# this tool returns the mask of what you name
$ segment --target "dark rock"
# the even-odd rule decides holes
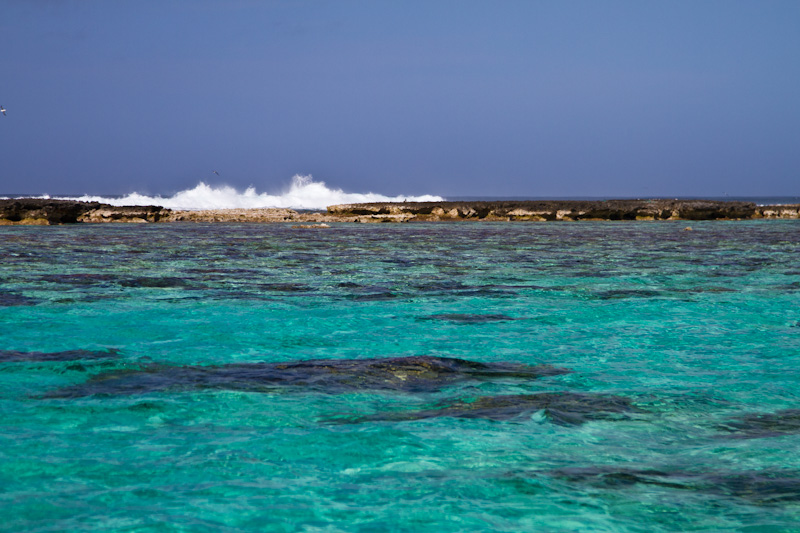
[[[37,305],[38,300],[23,295],[19,293],[6,291],[0,291],[0,307],[26,306]]]
[[[265,284],[260,284],[260,288],[266,291],[275,292],[285,292],[289,293],[294,292],[310,292],[316,290],[309,286],[297,283],[269,283]]]
[[[0,350],[0,362],[43,362],[56,361],[60,362],[67,361],[93,360],[112,359],[117,358],[118,354],[117,350],[102,350],[98,351],[84,350],[72,350],[57,352],[26,352],[18,351]]]
[[[120,280],[118,284],[124,287],[139,288],[186,288],[191,286],[190,282],[182,278],[176,277],[170,277],[140,277]]]
[[[656,297],[662,295],[659,291],[643,289],[618,289],[614,290],[610,290],[599,292],[597,296],[601,299],[616,299],[639,298],[647,298]]]
[[[29,198],[0,199],[0,224],[44,224],[48,225],[84,222],[153,222],[164,219],[171,211],[158,206],[127,206],[119,207],[93,202]]]
[[[624,413],[639,412],[630,399],[624,397],[560,392],[523,395],[509,395],[482,397],[472,401],[457,401],[433,409],[378,415],[357,419],[357,422],[383,420],[402,421],[426,419],[435,417],[480,418],[502,421],[543,411],[545,417],[554,424],[565,426],[576,426],[591,420],[611,420],[625,418]]]
[[[40,279],[46,282],[79,286],[88,286],[107,283],[115,280],[116,276],[108,274],[80,273],[82,274],[55,274],[43,275]]]
[[[352,298],[356,301],[383,301],[393,299],[397,297],[395,293],[388,291],[383,292],[371,293],[357,295]]]
[[[746,219],[758,216],[755,204],[746,202],[702,200],[636,199],[632,200],[579,201],[573,200],[533,201],[491,201],[371,203],[337,205],[328,207],[328,214],[339,216],[374,216],[403,215],[412,216],[416,220],[633,220],[646,219],[655,220],[676,219],[693,220]]]
[[[53,392],[48,397],[68,398],[102,394],[136,394],[166,390],[216,389],[267,392],[286,387],[297,387],[331,393],[365,390],[391,390],[409,392],[422,392],[435,391],[449,385],[464,381],[478,381],[503,378],[528,379],[563,374],[570,371],[549,366],[533,366],[515,363],[481,363],[459,359],[423,356],[379,359],[355,360],[314,360],[285,363],[247,363],[218,366],[179,366],[150,365],[141,369],[99,374],[85,383]]]
[[[573,482],[581,482],[590,484],[594,486],[609,488],[618,488],[642,484],[682,489],[692,488],[680,480],[696,477],[678,473],[673,473],[652,469],[642,469],[611,467],[577,467],[560,469],[547,474]]]
[[[768,505],[800,501],[800,477],[794,474],[782,472],[707,473],[669,472],[658,470],[606,467],[590,467],[588,468],[567,468],[548,473],[548,475],[574,482],[586,483],[594,487],[620,489],[640,484],[658,486],[667,488],[693,491],[716,495],[741,498],[760,505]]]
[[[791,434],[800,433],[800,409],[786,409],[767,414],[748,414],[737,417],[720,426],[721,430],[732,433],[734,438],[756,438],[781,436]]]
[[[464,324],[474,324],[494,322],[511,321],[518,319],[502,314],[437,314],[424,317],[420,317],[424,320],[437,320],[454,322]]]
[[[466,285],[458,281],[450,280],[437,281],[415,284],[411,286],[416,290],[423,292],[431,292],[445,294],[456,293],[467,290],[471,290],[475,288],[474,286]]]
[[[29,221],[40,221],[47,224],[77,223],[79,217],[89,211],[102,205],[96,202],[83,202],[67,200],[58,200],[23,198],[21,199],[10,199],[0,200],[0,219],[13,223]]]

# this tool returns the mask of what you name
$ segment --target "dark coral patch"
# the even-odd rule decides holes
[[[26,306],[37,305],[38,300],[23,295],[19,293],[6,291],[0,291],[0,307]]]
[[[396,294],[390,291],[384,291],[380,292],[370,293],[365,294],[357,295],[353,298],[356,301],[381,301],[390,300],[396,298],[397,296]]]
[[[740,416],[732,419],[720,426],[720,430],[730,432],[734,438],[756,438],[781,436],[791,434],[800,433],[800,409],[786,409],[770,413],[753,413]]]
[[[362,418],[357,421],[376,420],[416,420],[440,417],[471,418],[481,418],[502,421],[542,411],[547,420],[555,424],[565,426],[576,426],[592,420],[611,420],[625,418],[625,413],[638,412],[631,399],[619,396],[614,396],[556,392],[522,395],[507,395],[482,397],[472,401],[461,401],[453,402],[431,409]]]
[[[617,290],[611,290],[603,291],[597,294],[598,298],[606,300],[613,299],[642,298],[650,298],[662,295],[659,291],[643,289],[619,289]]]
[[[191,283],[185,279],[178,277],[139,277],[135,278],[125,279],[118,282],[121,286],[135,288],[187,288],[191,286]]]
[[[118,356],[117,350],[102,350],[98,351],[84,350],[72,350],[56,352],[31,352],[0,350],[0,362],[43,362],[56,361],[60,362],[69,361],[114,359]]]
[[[587,468],[569,468],[550,472],[549,475],[570,481],[583,483],[600,488],[621,489],[641,484],[745,499],[759,505],[768,505],[800,501],[800,477],[791,473],[777,472],[702,473],[684,472],[672,472],[650,469],[603,467],[589,467]]]
[[[424,317],[420,317],[424,320],[436,320],[453,322],[463,324],[475,324],[495,322],[500,322],[518,320],[505,314],[461,314],[453,313],[451,314],[437,314]]]
[[[43,281],[54,283],[85,287],[95,285],[103,285],[116,280],[115,276],[107,274],[81,273],[77,274],[55,274],[45,275],[40,278]]]
[[[98,394],[135,394],[166,390],[216,389],[267,392],[286,387],[296,387],[330,393],[366,390],[391,390],[409,392],[422,392],[435,391],[452,384],[468,380],[479,381],[493,379],[535,379],[539,377],[563,374],[570,371],[549,366],[534,366],[515,363],[482,363],[452,358],[413,356],[393,358],[360,360],[315,360],[281,363],[246,363],[217,366],[180,366],[150,365],[137,370],[128,370],[99,374],[85,383],[53,392],[48,397],[80,397]]]
[[[309,286],[297,283],[270,283],[266,284],[261,284],[260,288],[266,291],[291,293],[292,292],[310,292],[316,290]]]

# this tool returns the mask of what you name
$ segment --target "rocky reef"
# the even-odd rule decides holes
[[[800,409],[785,409],[770,413],[751,413],[739,416],[723,424],[720,429],[730,433],[730,437],[743,439],[773,437],[800,433]]]
[[[261,209],[225,209],[203,210],[188,211],[184,210],[170,212],[167,216],[164,221],[175,222],[241,222],[268,223],[297,221],[299,215],[297,211],[291,209],[277,208],[265,208]]]
[[[158,206],[133,206],[117,207],[96,202],[85,202],[69,200],[61,200],[29,198],[19,199],[0,199],[0,225],[47,225],[66,224],[84,222],[136,222],[140,223],[161,221],[170,211]]]
[[[584,484],[597,489],[607,489],[624,490],[639,485],[659,487],[663,489],[674,489],[716,496],[741,498],[757,505],[778,505],[800,501],[800,477],[797,472],[787,471],[699,472],[674,471],[657,469],[644,469],[604,466],[566,468],[545,473],[548,476],[570,482]],[[537,477],[543,473],[536,473],[516,477]]]
[[[131,222],[186,222],[295,223],[297,229],[324,228],[326,223],[337,222],[369,223],[427,221],[530,221],[631,220],[687,220],[800,219],[800,204],[759,206],[753,203],[733,201],[649,199],[637,200],[576,201],[570,200],[526,201],[406,202],[346,204],[329,206],[326,212],[305,212],[281,208],[193,210],[172,210],[157,206],[129,206],[119,207],[101,203],[64,200],[22,198],[18,199],[0,199],[0,225],[44,225],[78,223]]]
[[[373,221],[405,221],[476,220],[499,221],[561,221],[584,220],[699,220],[771,218],[798,218],[799,205],[787,206],[757,206],[753,203],[733,201],[648,199],[638,200],[574,201],[569,200],[537,201],[480,201],[458,202],[417,202],[348,204],[329,206],[328,211],[331,215],[369,217]]]
[[[54,361],[58,362],[71,361],[94,360],[113,359],[117,357],[118,353],[116,350],[96,350],[96,351],[80,349],[55,352],[28,352],[8,350],[0,350],[0,363],[5,362],[50,362]]]
[[[128,369],[96,375],[85,383],[55,391],[46,396],[53,398],[71,398],[95,395],[127,395],[169,390],[197,390],[208,389],[259,392],[272,392],[278,389],[297,388],[328,393],[336,393],[366,390],[379,390],[409,392],[431,392],[464,381],[482,381],[494,379],[512,379],[527,380],[568,373],[568,370],[545,365],[535,366],[517,363],[483,363],[453,358],[425,356],[411,356],[376,359],[354,360],[313,360],[279,363],[241,363],[216,366],[173,366],[153,364],[137,369]]]
[[[469,401],[459,400],[440,405],[435,408],[415,411],[389,413],[350,420],[343,419],[347,422],[390,421],[407,421],[441,417],[485,419],[500,421],[541,413],[542,419],[561,426],[577,426],[592,420],[617,420],[626,418],[626,413],[640,412],[627,397],[564,392],[545,393],[490,396],[482,397]]]
[[[0,199],[0,225],[50,225],[84,223],[108,223],[119,222],[136,223],[169,222],[235,222],[258,223],[303,222],[319,223],[328,221],[355,221],[356,217],[336,217],[323,213],[301,213],[292,209],[278,208],[248,209],[180,210],[173,210],[158,206],[114,206],[97,202],[86,202],[74,200],[61,200],[34,198],[19,198],[17,199]]]
[[[625,490],[638,485],[653,486],[663,489],[674,489],[709,495],[742,498],[756,505],[778,505],[800,501],[800,478],[795,471],[782,471],[704,472],[691,472],[663,469],[644,469],[604,466],[565,468],[544,473],[544,475],[570,482],[584,484],[597,489]],[[543,473],[532,474],[516,477],[537,477]]]

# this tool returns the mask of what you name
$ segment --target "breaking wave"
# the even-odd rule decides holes
[[[170,197],[150,196],[134,193],[119,197],[86,196],[63,198],[84,201],[95,201],[117,206],[130,205],[158,205],[169,209],[185,210],[248,208],[265,208],[324,209],[330,205],[353,203],[419,201],[442,201],[442,197],[430,195],[414,196],[398,196],[392,197],[374,193],[347,193],[340,189],[329,188],[323,181],[314,181],[311,176],[296,175],[292,179],[289,189],[284,193],[275,195],[257,192],[252,186],[241,192],[230,186],[214,186],[201,182],[192,189],[181,191]]]

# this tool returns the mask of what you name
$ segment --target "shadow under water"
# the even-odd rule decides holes
[[[331,393],[365,390],[391,390],[407,392],[431,392],[461,381],[509,378],[525,380],[568,373],[569,370],[546,365],[534,366],[516,363],[482,363],[453,358],[424,356],[358,360],[314,360],[278,363],[245,363],[216,366],[173,366],[154,364],[137,369],[97,374],[85,383],[60,389],[46,395],[50,398],[69,398],[96,395],[115,395],[140,394],[157,391],[211,389],[268,392],[278,388],[297,387]]]

